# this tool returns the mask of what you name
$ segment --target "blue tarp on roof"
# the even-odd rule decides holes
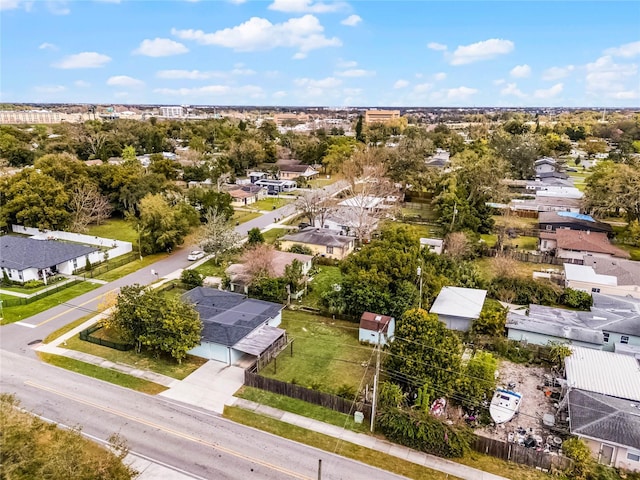
[[[591,216],[574,212],[570,212],[562,211],[561,212],[557,212],[558,215],[564,217],[568,217],[576,219],[595,223],[596,222]]]

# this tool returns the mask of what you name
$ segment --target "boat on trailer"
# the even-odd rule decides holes
[[[490,404],[489,411],[493,421],[497,424],[505,423],[512,419],[519,409],[522,399],[522,394],[517,392],[501,388],[498,388],[495,392]]]

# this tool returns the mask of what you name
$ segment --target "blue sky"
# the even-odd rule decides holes
[[[640,2],[632,1],[533,1],[465,2],[405,1],[225,0],[108,0],[54,1],[0,0],[0,102],[66,102],[243,105],[404,106],[607,106],[636,107],[640,105]]]

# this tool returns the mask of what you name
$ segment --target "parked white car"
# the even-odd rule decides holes
[[[199,250],[195,250],[190,253],[187,258],[190,261],[195,261],[204,258],[205,254],[205,252]]]

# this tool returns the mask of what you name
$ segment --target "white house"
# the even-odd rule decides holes
[[[486,290],[446,286],[441,289],[429,312],[434,313],[438,315],[439,320],[443,322],[450,330],[468,331],[472,322],[479,317],[482,310],[487,292]]]
[[[395,329],[395,320],[393,317],[369,312],[364,312],[361,317],[359,328],[359,338],[360,342],[370,343],[375,345],[379,342],[382,347],[393,340]]]
[[[199,314],[203,325],[201,344],[187,353],[205,358],[222,362],[232,365],[236,363],[245,355],[259,357],[267,351],[281,345],[285,336],[285,331],[276,327],[280,325],[283,305],[250,298],[240,294],[204,287],[197,287],[183,294],[182,298],[193,305]]]
[[[640,299],[640,262],[615,258],[607,258],[591,256],[583,256],[584,265],[564,264],[565,282],[566,287],[591,293],[599,293],[622,296],[629,296]]]
[[[420,238],[420,248],[426,248],[430,251],[435,253],[439,255],[442,254],[444,241],[443,239],[433,238]]]

